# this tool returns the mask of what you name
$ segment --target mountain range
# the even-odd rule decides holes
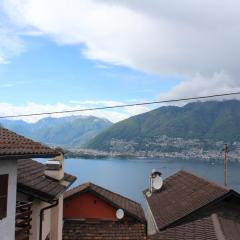
[[[236,100],[229,100],[225,101],[219,101],[197,102],[190,103],[182,107],[174,106],[164,106],[148,112],[135,116],[112,125],[87,143],[84,147],[91,149],[110,151],[112,150],[112,143],[117,141],[119,142],[130,143],[133,145],[139,144],[144,139],[145,144],[149,138],[149,140],[163,136],[166,136],[170,138],[195,139],[205,140],[208,139],[214,141],[226,141],[230,142],[235,141],[240,141],[240,101]]]
[[[69,116],[71,117],[50,118],[52,117],[44,118],[34,123],[30,123],[20,120],[1,120],[0,125],[26,137],[28,137],[32,139],[52,146],[59,146],[69,148],[78,148],[85,143],[94,137],[102,131],[112,125],[110,121],[103,119],[91,116]]]

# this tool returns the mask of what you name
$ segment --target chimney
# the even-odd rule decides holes
[[[45,174],[46,176],[59,181],[63,179],[64,175],[64,157],[62,153],[61,155],[54,158],[50,160],[48,160],[45,164]]]
[[[150,180],[150,185],[148,191],[146,192],[146,196],[149,197],[151,197],[152,193],[155,192],[159,191],[162,187],[163,185],[163,181],[162,176],[161,178],[162,173],[154,169],[153,169],[151,174],[149,178]]]

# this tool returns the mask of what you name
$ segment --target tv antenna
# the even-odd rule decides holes
[[[228,153],[229,151],[228,146],[226,143],[224,146],[223,152],[224,150],[224,185],[227,186],[227,170],[228,164],[227,166],[228,157]]]

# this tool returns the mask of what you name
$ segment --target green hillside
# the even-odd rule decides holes
[[[55,146],[58,146],[70,148],[74,148],[79,147],[94,137],[102,131],[113,124],[108,120],[95,117],[91,116],[88,117],[84,116],[70,116],[72,117],[50,118],[46,118],[42,119],[35,123],[28,123],[21,120],[1,120],[0,125],[9,129],[17,133],[43,143]]]
[[[87,148],[110,151],[110,141],[114,139],[129,141],[141,141],[141,138],[151,138],[165,135],[172,138],[177,137],[187,139],[205,139],[229,141],[240,141],[240,101],[234,100],[227,101],[220,101],[198,102],[190,103],[182,107],[170,106],[166,107],[162,107],[146,113],[132,117],[128,119],[115,124],[97,136],[86,145]]]

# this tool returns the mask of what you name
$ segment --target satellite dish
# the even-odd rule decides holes
[[[116,216],[118,220],[119,218],[119,220],[123,219],[124,215],[124,210],[122,209],[118,209],[116,212]]]
[[[162,175],[161,172],[154,170],[153,170],[151,175],[152,187],[155,190],[159,190],[161,189],[163,184],[163,180],[161,176]]]
[[[153,188],[156,190],[160,190],[163,184],[163,181],[161,177],[159,176],[155,176],[157,177],[153,178],[152,183]]]

